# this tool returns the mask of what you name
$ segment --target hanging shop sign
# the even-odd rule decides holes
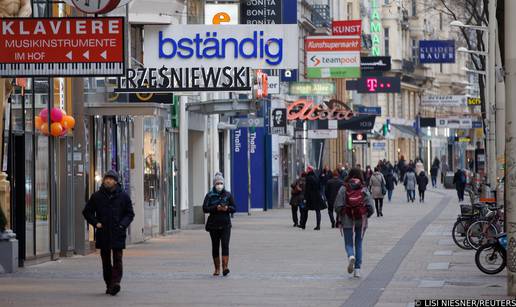
[[[290,104],[287,109],[287,119],[292,121],[293,120],[307,120],[311,121],[316,120],[349,120],[354,116],[354,112],[348,107],[344,107],[340,104],[333,103],[332,107],[327,107],[322,104],[316,104],[312,101],[301,99],[297,101]]]
[[[319,83],[305,82],[291,82],[289,85],[289,91],[290,95],[303,96],[331,96],[335,95],[336,91],[336,87],[334,82],[323,82]]]
[[[360,61],[361,39],[355,38],[328,36],[314,36],[305,38],[306,62],[306,68],[307,78],[355,78],[360,77]]]
[[[26,18],[0,19],[0,77],[19,76],[70,76],[93,75],[122,75],[124,70],[124,19],[120,17],[108,17],[106,18]]]
[[[346,80],[346,90],[357,90],[358,93],[401,93],[401,82],[400,77],[379,77],[373,76],[371,77],[367,77],[359,78],[356,80]]]
[[[233,67],[229,66],[221,68],[213,68],[199,67],[181,68],[163,67],[159,68],[151,68],[127,69],[126,76],[118,78],[118,84],[114,91],[118,93],[144,93],[167,92],[228,91],[248,91],[252,90],[251,71],[250,67]]]
[[[280,77],[278,76],[268,76],[268,93],[271,94],[279,94],[280,92]]]
[[[368,143],[367,138],[367,134],[363,133],[353,133],[352,135],[351,133],[352,139],[352,144],[366,144]]]
[[[461,107],[466,106],[467,97],[463,95],[424,95],[421,99],[421,106],[444,107]]]
[[[298,80],[298,70],[296,69],[284,69],[280,70],[280,81],[283,82],[293,82]]]
[[[307,130],[307,138],[310,139],[336,139],[338,136],[338,130],[318,129],[311,129]]]
[[[383,34],[383,30],[382,25],[380,14],[381,10],[381,5],[377,2],[380,0],[372,0],[371,3],[370,25],[371,39],[372,44],[371,53],[372,56],[381,56],[381,38]]]
[[[361,106],[357,106],[356,111],[360,114],[364,114],[381,116],[381,107],[377,107]]]
[[[227,25],[229,24],[234,25],[239,24],[239,8],[238,4],[215,4],[207,3],[204,5],[205,11],[205,24],[210,24],[219,25],[217,24]]]
[[[277,108],[273,110],[272,109],[271,119],[272,123],[271,124],[271,133],[276,134],[284,135],[286,134],[287,124],[287,109],[285,108]]]
[[[389,56],[369,56],[367,57],[361,57],[361,71],[364,72],[381,72],[390,71],[391,69],[391,57]]]
[[[241,24],[282,24],[282,0],[245,0],[240,2]]]
[[[451,40],[423,40],[419,42],[419,63],[455,63],[455,41]]]
[[[386,150],[386,142],[384,141],[371,141],[372,152],[373,151],[380,151],[385,152]]]
[[[477,106],[481,105],[481,99],[478,97],[468,97],[467,100],[467,105],[470,106]]]
[[[482,128],[483,126],[482,127],[482,122],[480,121],[473,121],[472,124],[472,128]]]
[[[75,6],[78,10],[84,13],[89,14],[105,14],[115,9],[120,6],[127,4],[131,0],[64,0],[65,3]]]
[[[298,25],[220,25],[215,27],[211,25],[169,25],[165,26],[145,25],[145,31],[144,50],[149,50],[144,53],[144,64],[149,67],[160,67],[164,66],[178,68],[202,66],[206,68],[213,67],[226,67],[228,62],[235,66],[243,66],[255,69],[293,69],[298,67]]]
[[[455,140],[456,142],[461,143],[469,143],[471,142],[471,138],[469,137],[456,137]]]
[[[361,131],[372,130],[374,127],[376,116],[374,115],[360,115],[354,114],[356,115],[348,120],[341,120],[337,121],[327,120],[317,120],[317,124],[316,124],[319,129],[335,129],[340,130]],[[332,125],[332,121],[337,123],[336,127]]]
[[[332,35],[337,36],[361,36],[362,28],[362,20],[342,20],[338,21],[333,19],[332,24]]]
[[[473,119],[471,118],[451,117],[447,117],[449,118],[437,118],[436,121],[436,127],[442,128],[459,129],[469,129],[473,128]]]
[[[249,116],[247,117],[232,117],[231,120],[231,124],[236,125],[238,129],[239,128],[243,127],[247,128],[251,127],[255,128],[260,127],[264,127],[264,118],[262,117],[255,117]]]

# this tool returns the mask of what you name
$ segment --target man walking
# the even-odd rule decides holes
[[[464,193],[467,180],[465,172],[459,168],[458,168],[454,176],[453,180],[453,184],[455,184],[459,201],[459,202],[464,201]]]
[[[127,229],[134,217],[134,213],[132,203],[128,194],[123,191],[119,183],[119,176],[115,171],[111,170],[104,175],[102,185],[99,190],[92,195],[83,211],[83,215],[89,224],[91,224],[95,229],[96,248],[101,250],[101,255],[103,270],[103,277],[106,284],[106,294],[115,295],[121,290],[120,284],[123,272],[122,257],[123,253],[122,250],[125,249],[126,233]]]

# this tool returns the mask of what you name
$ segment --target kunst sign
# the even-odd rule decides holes
[[[354,116],[354,112],[350,109],[336,103],[333,103],[331,107],[327,107],[322,104],[316,104],[312,101],[301,99],[297,101],[290,104],[287,109],[287,119],[290,120],[349,120]]]

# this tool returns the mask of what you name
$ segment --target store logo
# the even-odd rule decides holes
[[[314,66],[318,66],[319,65],[321,61],[315,56],[315,55],[311,57],[311,61],[315,63]]]
[[[391,83],[389,82],[379,82],[377,78],[368,78],[366,81],[367,89],[368,87],[369,92],[376,92],[379,86],[382,89],[387,89],[391,88]]]
[[[242,39],[230,38],[217,38],[218,32],[214,31],[213,32],[195,33],[193,37],[173,38],[168,38],[163,36],[163,31],[159,31],[159,58],[172,59],[176,57],[183,59],[189,59],[193,57],[200,59],[211,59],[215,58],[222,59],[236,59],[240,58],[247,59],[264,59],[270,65],[277,65],[281,63],[283,59],[283,38],[264,38],[264,31],[253,31],[252,37],[246,37]]]
[[[231,18],[229,14],[225,12],[220,12],[216,14],[215,14],[212,20],[212,23],[215,24],[227,23],[231,22]]]

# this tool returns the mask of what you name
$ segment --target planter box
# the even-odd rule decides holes
[[[7,241],[0,241],[0,273],[14,273],[18,266],[18,241],[15,239],[11,239]]]

